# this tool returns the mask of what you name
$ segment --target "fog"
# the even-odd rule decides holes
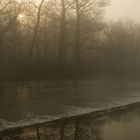
[[[108,114],[114,107],[123,106],[126,110],[125,105],[140,101],[140,14],[140,0],[72,0],[0,0],[0,130],[7,128],[29,125],[61,118],[80,115],[86,113],[107,109]],[[0,132],[0,140],[28,140],[27,136],[23,139],[14,134],[2,138],[2,133]],[[85,139],[78,137],[79,125],[76,121],[75,133],[74,140]],[[43,132],[38,125],[36,131],[37,140],[44,139],[39,135]],[[65,140],[64,124],[60,130],[61,134],[60,140]],[[120,108],[113,110],[117,112]],[[101,140],[99,136],[96,140]],[[100,115],[104,115],[101,111]],[[87,140],[91,140],[88,136]],[[82,130],[81,132],[87,132]]]
[[[108,20],[117,20],[121,18],[130,18],[140,23],[140,1],[138,0],[110,0],[109,2],[109,6],[106,7],[106,13],[105,15]]]
[[[128,1],[88,0],[42,0],[37,2],[27,0],[23,1],[12,0],[2,0],[0,3],[0,74],[0,80],[23,80],[60,79],[65,79],[69,78],[71,79],[105,77],[119,77],[123,78],[130,77],[136,78],[139,74],[140,66],[140,26],[136,19],[138,11],[138,1],[132,3],[132,1]],[[126,16],[131,19],[126,20]],[[107,21],[107,19],[111,19],[112,21]]]

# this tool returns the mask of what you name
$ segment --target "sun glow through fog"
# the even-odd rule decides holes
[[[25,25],[27,24],[27,20],[26,15],[22,14],[20,14],[19,16],[18,14],[18,19],[16,20],[18,20],[20,24]]]

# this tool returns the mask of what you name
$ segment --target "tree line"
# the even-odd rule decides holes
[[[137,67],[137,72],[139,69],[139,51],[140,43],[139,39],[140,35],[140,25],[129,20],[113,22],[107,23],[104,18],[104,12],[105,8],[109,3],[105,0],[42,0],[38,1],[34,0],[1,0],[0,5],[0,71],[1,79],[36,79],[62,77],[64,78],[89,76],[114,75],[121,75],[126,74],[126,71],[134,74],[134,67]]]

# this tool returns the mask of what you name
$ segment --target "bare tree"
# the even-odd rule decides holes
[[[44,2],[44,0],[41,0],[40,4],[38,5],[40,6],[36,6],[37,10],[37,17],[35,18],[37,18],[35,26],[33,31],[33,35],[30,46],[29,51],[28,57],[28,61],[31,62],[32,57],[34,53],[33,52],[34,49],[38,50],[38,39],[39,35],[38,37],[38,31],[40,23],[41,13],[42,6]]]
[[[66,53],[66,47],[67,49],[66,44],[67,36],[66,31],[67,33],[66,25],[66,21],[67,11],[69,6],[68,5],[68,0],[60,0],[59,6],[60,8],[60,38],[58,52],[58,63],[60,66],[61,67],[63,65],[65,65]]]
[[[15,23],[22,9],[22,3],[18,3],[17,1],[13,0],[9,0],[5,1],[1,1],[0,6],[0,20],[1,18],[0,23],[0,55],[1,59],[0,59],[2,66],[4,62],[4,58],[6,55],[6,49],[4,45],[4,41],[5,37],[4,37],[5,35]]]
[[[74,6],[73,6],[76,12],[76,25],[75,42],[75,60],[77,65],[81,64],[80,63],[81,47],[81,37],[83,29],[83,27],[85,32],[85,26],[89,24],[89,25],[92,24],[92,26],[95,26],[94,23],[100,23],[100,22],[102,15],[102,10],[103,8],[106,4],[106,2],[102,0],[73,0],[73,2]],[[82,21],[85,21],[85,19],[89,21],[87,23]],[[87,32],[93,32],[93,29],[92,31],[90,27],[90,31]],[[97,26],[94,28],[98,28]],[[84,34],[85,36],[85,33]]]

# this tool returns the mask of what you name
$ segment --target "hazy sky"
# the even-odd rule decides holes
[[[110,4],[111,5],[107,6],[106,11],[106,18],[110,20],[112,19],[114,20],[125,17],[127,18],[131,18],[135,21],[138,21],[140,24],[140,0],[110,0]]]

